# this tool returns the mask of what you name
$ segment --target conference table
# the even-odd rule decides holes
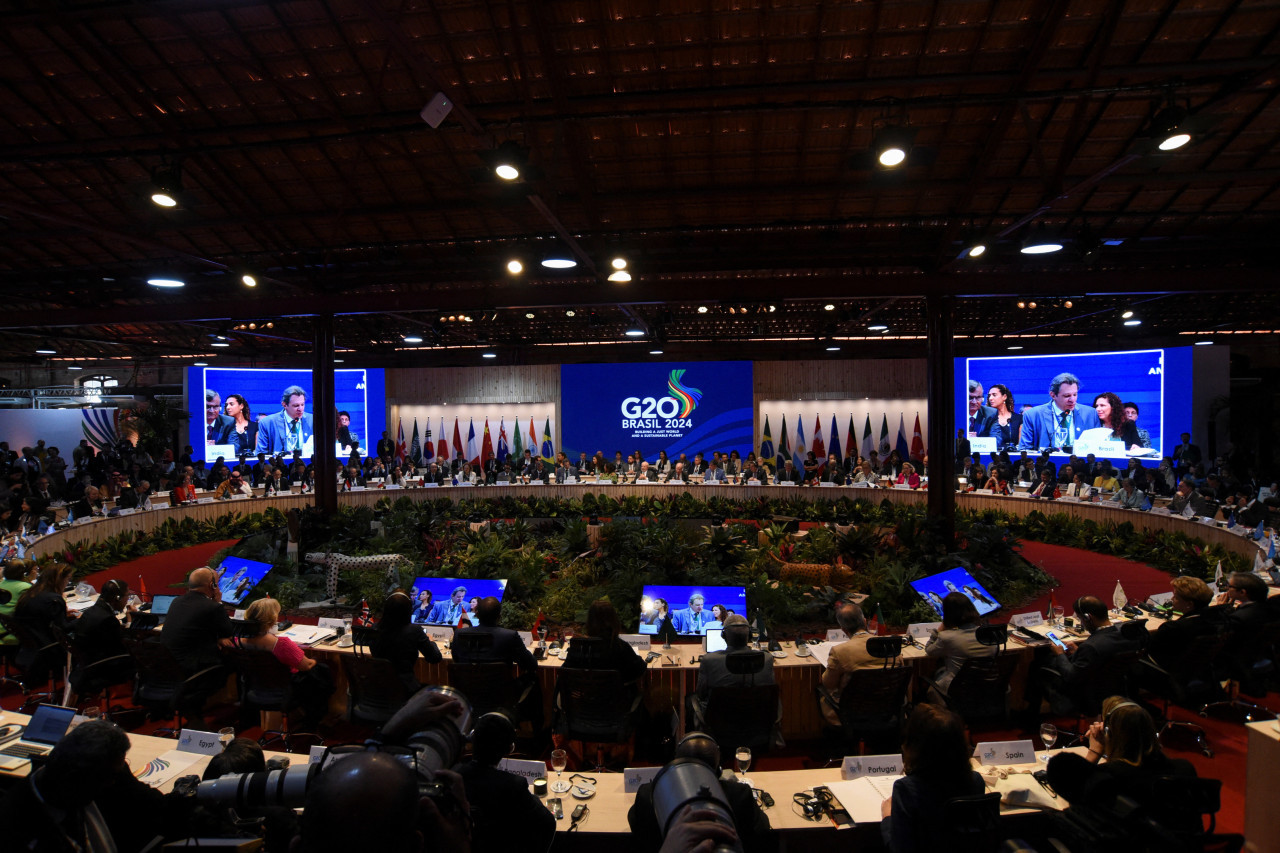
[[[587,482],[575,484],[538,485],[454,486],[422,488],[366,488],[338,493],[338,503],[345,506],[372,507],[384,498],[420,502],[446,499],[452,502],[508,498],[581,499],[588,494],[603,494],[617,500],[627,497],[673,497],[687,492],[705,502],[713,498],[744,501],[765,498],[778,500],[833,501],[843,497],[879,503],[886,500],[898,505],[925,506],[928,500],[925,491],[893,488],[866,488],[854,486],[816,487],[785,485],[616,484]],[[1006,496],[959,492],[956,496],[958,509],[975,512],[996,511],[1024,517],[1034,512],[1064,514],[1099,523],[1130,523],[1138,531],[1181,532],[1252,560],[1259,547],[1243,528],[1226,529],[1224,521],[1207,522],[1168,514],[1158,508],[1148,512],[1125,509],[1106,501],[1040,500],[1021,494]],[[127,531],[148,532],[170,519],[210,522],[227,515],[248,515],[270,508],[285,512],[315,505],[314,493],[217,500],[205,495],[198,502],[159,509],[124,511],[118,515],[77,522],[32,540],[27,553],[37,557],[59,553],[71,544],[97,544]]]

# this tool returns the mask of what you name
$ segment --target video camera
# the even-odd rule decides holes
[[[715,813],[715,821],[736,831],[736,823],[720,782],[715,773],[706,763],[693,758],[679,757],[667,764],[653,780],[653,800],[655,816],[664,838],[679,821],[681,813],[687,805]],[[742,845],[721,843],[715,847],[713,853],[742,853]]]
[[[369,751],[363,743],[330,748],[320,762],[273,770],[227,775],[217,779],[200,782],[195,791],[196,800],[214,806],[228,807],[247,814],[271,807],[302,808],[305,804],[308,791],[319,774],[346,755]],[[442,693],[462,703],[463,711],[454,717],[430,723],[413,735],[404,747],[380,747],[379,751],[394,755],[413,771],[417,778],[420,797],[429,797],[445,812],[455,809],[455,801],[448,785],[436,781],[436,771],[454,766],[461,758],[466,741],[471,732],[471,707],[465,696],[450,687],[435,686],[422,689]]]

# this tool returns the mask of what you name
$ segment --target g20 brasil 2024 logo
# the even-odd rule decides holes
[[[702,399],[703,393],[700,389],[687,386],[682,381],[687,369],[677,369],[670,372],[667,384],[670,396],[656,397],[627,397],[622,402],[623,428],[654,426],[692,426],[686,421]],[[660,424],[658,419],[666,420],[666,424]]]

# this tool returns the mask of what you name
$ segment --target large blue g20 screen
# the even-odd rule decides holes
[[[684,452],[691,458],[698,452],[738,450],[744,458],[753,445],[752,388],[752,362],[734,361],[730,362],[673,362],[638,364],[562,365],[562,448],[574,459],[580,451],[591,455],[600,449],[611,459],[616,450],[626,455],[638,450],[651,463],[661,449],[673,458]]]

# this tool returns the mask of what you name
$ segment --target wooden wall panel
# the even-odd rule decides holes
[[[921,359],[868,359],[793,361],[763,361],[754,363],[754,387],[756,399],[795,400],[834,400],[863,397],[895,399],[927,398],[927,361]]]

